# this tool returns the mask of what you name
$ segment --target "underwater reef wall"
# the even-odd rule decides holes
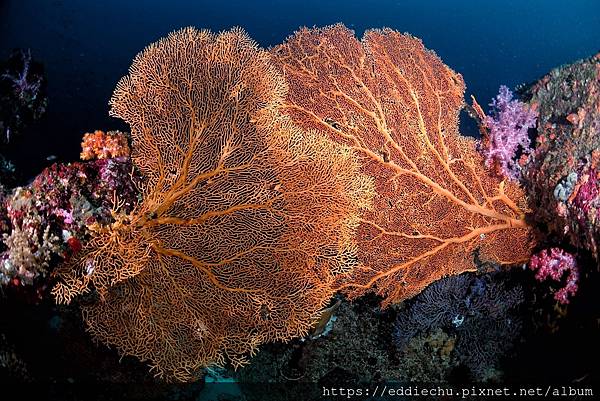
[[[533,211],[533,218],[541,230],[547,229],[551,235],[561,239],[575,248],[589,251],[598,261],[600,236],[600,53],[588,59],[554,69],[530,88],[524,94],[539,112],[538,129],[535,149],[525,169],[524,180],[526,189]]]
[[[79,252],[93,230],[112,221],[111,211],[118,192],[121,206],[125,210],[131,210],[138,200],[138,192],[133,181],[132,167],[127,148],[123,146],[119,157],[64,164],[54,164],[42,171],[29,185],[16,188],[9,192],[5,191],[0,208],[0,218],[2,222],[2,242],[0,246],[0,283],[17,287],[25,285],[37,285],[46,286],[51,283],[50,276],[56,275],[56,267]],[[121,137],[126,144],[125,134],[118,132],[109,132],[108,135]]]
[[[571,248],[588,250],[597,257],[598,227],[599,72],[598,57],[555,70],[530,89],[527,108],[503,92],[501,101],[513,108],[511,129],[519,134],[499,173],[497,161],[474,140],[458,133],[458,113],[464,106],[464,80],[414,37],[388,29],[367,31],[361,40],[340,23],[326,28],[302,29],[270,51],[261,49],[239,28],[219,34],[188,28],[173,33],[141,51],[113,94],[110,113],[130,124],[131,134],[97,131],[83,137],[82,162],[54,165],[40,174],[30,186],[3,191],[0,219],[3,235],[1,282],[15,289],[42,282],[60,304],[79,303],[89,332],[97,340],[149,364],[153,373],[167,380],[193,381],[202,377],[206,367],[243,366],[262,344],[301,339],[311,331],[336,293],[342,294],[346,327],[356,327],[363,295],[384,309],[368,306],[370,319],[385,316],[374,328],[393,350],[372,352],[370,377],[378,381],[377,370],[388,363],[406,370],[388,377],[405,380],[417,378],[447,380],[449,370],[462,365],[476,381],[501,377],[495,369],[501,354],[510,350],[522,326],[513,314],[522,302],[521,287],[508,289],[496,277],[475,274],[528,262],[536,243],[558,245],[567,241]],[[322,345],[322,356],[311,362],[327,335],[306,347],[300,364],[312,380],[327,374],[325,364],[336,345]],[[527,135],[538,113],[538,138],[527,165],[509,159],[529,145]],[[489,329],[490,347],[468,348]],[[506,126],[500,117],[488,120],[488,129],[502,131]],[[376,347],[374,341],[355,342],[337,329],[338,340]],[[434,350],[437,363],[422,365],[430,355],[422,348]],[[455,300],[444,311],[438,293]],[[425,322],[428,309],[440,319]],[[396,348],[392,344],[393,320],[396,324]],[[502,297],[500,310],[490,306]]]

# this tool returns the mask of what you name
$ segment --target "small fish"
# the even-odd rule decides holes
[[[46,160],[51,162],[57,160],[58,157],[55,155],[50,155],[46,157]]]
[[[333,305],[329,307],[322,310],[318,318],[313,321],[313,330],[310,336],[313,339],[317,338],[325,332],[328,323],[334,315],[337,310],[341,304],[341,300],[339,298]]]

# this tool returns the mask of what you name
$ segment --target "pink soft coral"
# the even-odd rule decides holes
[[[513,99],[513,93],[504,85],[499,88],[499,93],[490,105],[492,109],[491,115],[485,118],[484,125],[488,132],[488,137],[484,139],[485,146],[484,153],[488,167],[494,167],[499,174],[516,181],[520,176],[520,165],[515,161],[520,146],[522,154],[530,153],[530,140],[528,136],[528,129],[536,126],[537,112],[526,104]]]
[[[568,272],[566,285],[554,294],[554,298],[561,304],[569,304],[569,296],[574,296],[578,290],[579,274],[579,269],[575,257],[571,254],[559,248],[551,248],[542,251],[531,257],[530,264],[530,268],[537,272],[535,277],[539,281],[544,281],[549,277],[555,281],[560,281],[564,273]]]

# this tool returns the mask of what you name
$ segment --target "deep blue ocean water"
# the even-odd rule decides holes
[[[12,48],[30,48],[34,57],[45,64],[48,81],[49,108],[46,117],[23,138],[12,143],[5,153],[28,178],[49,164],[45,157],[54,154],[62,161],[77,160],[82,133],[99,129],[128,128],[119,121],[108,117],[108,101],[116,83],[126,72],[134,56],[148,44],[178,28],[191,25],[217,31],[240,25],[261,45],[267,47],[280,43],[300,26],[323,26],[341,21],[360,35],[366,29],[387,26],[422,38],[426,46],[439,54],[446,64],[462,74],[467,85],[467,97],[473,93],[482,104],[488,104],[502,83],[511,86],[535,80],[556,66],[590,56],[600,50],[600,0],[461,1],[423,0],[337,1],[315,0],[291,1],[259,0],[204,1],[48,0],[0,0],[0,58],[6,58]]]

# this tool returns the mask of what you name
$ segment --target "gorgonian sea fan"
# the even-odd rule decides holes
[[[157,373],[171,379],[192,380],[203,366],[230,362],[236,367],[245,363],[247,355],[265,341],[286,340],[305,334],[333,294],[332,281],[352,268],[356,253],[355,232],[361,210],[369,208],[373,194],[372,180],[360,173],[356,155],[349,147],[334,143],[321,134],[300,130],[277,112],[288,88],[269,58],[240,28],[216,34],[187,27],[147,47],[135,59],[129,73],[118,84],[111,101],[111,115],[124,119],[131,127],[133,163],[144,176],[142,203],[129,215],[116,217],[114,225],[100,228],[90,243],[68,267],[54,291],[59,301],[66,301],[94,286],[103,299],[83,307],[84,318],[93,336],[124,353],[148,360]]]
[[[84,307],[84,318],[95,336],[124,352],[149,361],[159,374],[182,380],[190,379],[203,366],[231,361],[235,367],[244,364],[246,355],[266,341],[285,340],[304,334],[336,290],[357,298],[372,288],[385,297],[384,305],[410,297],[441,277],[475,269],[473,254],[478,249],[481,259],[506,264],[528,259],[531,246],[530,230],[523,217],[527,209],[522,191],[516,184],[502,182],[486,170],[472,140],[458,135],[457,125],[464,87],[462,79],[415,38],[389,30],[367,32],[361,43],[343,25],[301,31],[267,54],[238,29],[217,35],[189,28],[176,32],[149,47],[135,58],[129,75],[121,80],[111,100],[111,113],[131,124],[132,161],[145,177],[143,202],[129,216],[116,213],[114,225],[100,228],[88,247],[68,267],[54,293],[64,302],[93,286],[102,294],[101,302]]]
[[[528,209],[523,191],[516,183],[504,182],[485,167],[483,159],[476,150],[474,140],[458,134],[458,114],[463,104],[464,83],[462,77],[447,66],[417,38],[388,29],[367,31],[361,40],[356,39],[352,31],[340,24],[320,29],[301,29],[281,45],[271,50],[290,87],[283,109],[294,122],[305,129],[323,130],[332,140],[350,147],[361,156],[361,171],[374,178],[377,192],[373,208],[363,213],[358,230],[358,267],[353,270],[351,278],[338,286],[354,298],[374,289],[385,298],[384,305],[411,297],[439,278],[475,269],[473,254],[476,249],[483,260],[506,264],[527,261],[532,248],[531,231],[524,218]]]
[[[522,325],[515,310],[523,303],[524,298],[523,289],[519,286],[507,287],[500,274],[490,274],[479,276],[469,273],[448,277],[437,281],[418,295],[399,313],[394,330],[394,340],[400,352],[405,352],[410,341],[418,335],[430,333],[441,328],[447,333],[456,337],[453,353],[453,358],[466,366],[476,380],[484,380],[489,369],[497,366],[502,356],[512,348],[520,333]]]

